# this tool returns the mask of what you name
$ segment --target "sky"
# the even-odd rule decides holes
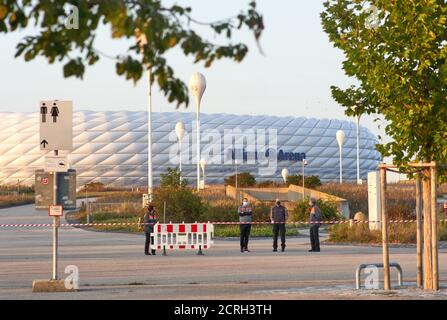
[[[353,84],[353,80],[344,75],[342,68],[343,54],[331,44],[322,29],[319,15],[323,10],[323,0],[285,0],[279,1],[257,0],[258,8],[264,17],[265,29],[260,41],[264,54],[259,51],[252,33],[247,30],[238,31],[232,41],[241,41],[249,45],[249,53],[241,63],[225,60],[218,61],[209,68],[204,68],[203,64],[194,64],[192,58],[183,56],[180,50],[174,50],[166,56],[177,76],[186,82],[194,72],[201,72],[207,78],[207,88],[202,100],[201,113],[222,113],[289,116],[300,116],[320,118],[331,118],[355,121],[344,114],[344,109],[333,100],[330,93],[330,85],[336,85],[343,88]],[[48,64],[43,57],[26,63],[22,58],[14,58],[15,46],[24,36],[36,33],[37,29],[31,27],[26,30],[9,34],[0,34],[1,53],[0,58],[0,111],[23,112],[37,112],[40,100],[73,100],[74,110],[121,110],[142,111],[147,110],[147,84],[144,76],[136,85],[115,74],[115,60],[103,57],[96,65],[88,67],[83,80],[72,78],[64,79],[61,63]],[[194,1],[176,0],[165,0],[166,5],[174,3],[192,6],[192,15],[199,21],[213,21],[232,16],[247,8],[249,1],[233,0]],[[110,56],[125,53],[130,41],[111,39],[108,26],[102,26],[98,31],[95,47]],[[184,106],[177,110],[175,104],[170,104],[155,85],[153,89],[153,111],[195,112],[192,100],[187,110]],[[374,116],[364,115],[360,123],[375,134],[384,136],[383,127],[379,128]],[[206,38],[218,42],[224,40],[200,26],[196,29]]]
[[[346,119],[344,111],[331,97],[329,86],[336,84],[344,88],[353,82],[347,78],[341,68],[342,53],[331,45],[321,27],[319,15],[323,9],[322,0],[284,0],[280,1],[258,0],[259,11],[264,15],[266,28],[260,40],[264,55],[257,48],[253,35],[248,31],[244,30],[237,33],[234,41],[243,41],[249,45],[250,51],[243,62],[219,61],[210,68],[204,68],[202,64],[194,64],[191,58],[184,57],[178,49],[168,54],[167,59],[179,77],[187,83],[191,74],[197,71],[203,73],[207,80],[207,88],[202,101],[202,112],[209,113],[260,114]],[[1,69],[0,78],[0,111],[36,111],[40,100],[48,99],[73,100],[75,110],[146,110],[147,102],[145,77],[136,85],[115,74],[115,61],[104,57],[95,65],[87,69],[84,79],[63,78],[61,62],[50,65],[42,57],[28,63],[21,58],[14,58],[15,46],[26,35],[33,34],[37,31],[31,27],[25,31],[8,35],[0,34],[1,51],[0,58]],[[248,1],[234,0],[197,1],[177,1],[175,2],[192,6],[194,18],[203,21],[210,21],[233,16],[248,7]],[[98,32],[96,48],[112,56],[126,51],[130,42],[123,40],[111,40],[109,28],[104,26]],[[194,112],[193,105],[176,110],[176,105],[168,103],[155,84],[153,91],[153,111]],[[376,133],[380,132],[372,117],[365,116],[360,123]],[[219,42],[224,40],[199,27],[199,32],[209,39]]]

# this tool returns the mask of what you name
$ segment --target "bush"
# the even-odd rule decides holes
[[[231,222],[235,222],[239,221],[239,216],[237,212],[239,205],[235,204],[233,200],[233,202],[213,204],[210,203],[206,205],[206,211],[203,217],[204,221],[221,222],[226,221]],[[270,208],[268,205],[259,203],[255,205],[252,204],[253,212],[253,221],[262,222],[269,221]]]
[[[167,172],[160,175],[161,176],[160,185],[162,187],[171,187],[175,188],[184,187],[188,185],[188,180],[183,178],[180,182],[181,173],[178,167],[177,167],[173,169],[168,167]]]
[[[255,186],[256,182],[255,177],[251,174],[247,172],[242,172],[237,174],[238,186],[239,187],[251,187]],[[225,185],[228,185],[235,186],[236,182],[236,174],[233,175],[228,177],[224,179]]]
[[[271,180],[265,180],[267,181],[260,182],[256,184],[256,187],[261,188],[275,188],[281,187],[285,186],[281,183],[276,182]]]
[[[181,187],[177,188],[173,187],[160,187],[155,190],[154,195],[154,200],[153,204],[156,208],[159,222],[163,222],[163,213],[164,203],[166,203],[166,222],[172,221],[174,223],[179,223],[184,222],[189,223],[197,221],[203,221],[203,216],[206,210],[206,207],[197,193],[192,189],[188,187]]]
[[[335,201],[325,201],[318,198],[317,204],[320,209],[321,214],[323,220],[339,220],[342,218],[337,211],[337,207]],[[292,211],[291,218],[295,221],[308,221],[310,213],[309,201],[307,200],[302,200],[297,202],[295,207]]]
[[[306,188],[314,189],[322,185],[321,182],[320,178],[317,176],[312,175],[310,176],[305,176],[304,180],[304,184]],[[293,184],[294,185],[302,186],[302,175],[291,175],[287,177],[287,185]]]

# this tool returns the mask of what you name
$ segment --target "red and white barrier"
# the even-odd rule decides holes
[[[194,249],[198,249],[200,253],[201,250],[210,248],[213,243],[212,239],[214,232],[214,227],[212,223],[187,223],[175,224],[171,223],[167,224],[162,224],[158,223],[154,225],[154,232],[152,233],[153,239],[153,244],[151,244],[151,249],[156,250],[171,250]]]

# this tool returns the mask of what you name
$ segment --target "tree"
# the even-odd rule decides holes
[[[188,185],[188,180],[183,178],[180,182],[181,173],[178,167],[174,169],[167,167],[167,172],[160,175],[161,177],[160,183],[161,187],[184,188]]]
[[[317,187],[321,186],[321,181],[319,177],[314,175],[309,175],[311,176],[305,176],[304,180],[304,184],[306,188],[310,188],[313,189]],[[293,184],[295,185],[302,186],[302,175],[298,175],[294,174],[296,175],[289,175],[287,178],[287,185]]]
[[[64,63],[63,70],[64,77],[83,77],[87,65],[93,65],[103,56],[110,57],[95,47],[96,32],[100,24],[110,25],[112,38],[125,38],[135,40],[134,44],[130,46],[127,53],[112,58],[117,60],[116,65],[117,74],[131,80],[135,83],[141,78],[144,66],[151,66],[151,84],[156,80],[161,90],[170,102],[188,105],[188,94],[186,85],[175,76],[165,57],[170,50],[177,47],[182,50],[185,56],[193,56],[196,62],[203,62],[207,68],[216,60],[226,58],[239,62],[243,60],[249,49],[244,43],[230,43],[234,32],[244,27],[252,31],[257,42],[264,28],[263,18],[257,11],[255,1],[251,1],[247,10],[233,17],[213,22],[201,22],[193,18],[191,8],[178,5],[166,6],[159,0],[80,0],[58,1],[45,0],[39,1],[21,0],[23,1],[0,0],[0,32],[9,33],[25,29],[31,24],[39,28],[38,34],[26,36],[17,46],[16,57],[23,56],[26,62],[32,60],[39,56],[45,57],[50,64],[60,60]],[[224,38],[229,43],[222,45],[205,40],[194,30],[193,26],[205,26]],[[76,13],[78,18],[78,29],[67,27],[66,21]],[[137,41],[137,36],[143,32],[149,42],[143,46],[143,53]]]
[[[384,157],[391,156],[401,170],[408,170],[406,164],[410,162],[447,162],[447,34],[446,30],[447,14],[447,2],[440,0],[379,0],[369,1],[347,0],[327,0],[324,4],[325,9],[321,16],[323,27],[333,45],[342,50],[346,56],[343,66],[345,73],[358,81],[358,85],[343,90],[335,86],[331,87],[333,98],[347,109],[346,114],[350,115],[368,113],[382,114],[387,121],[385,131],[393,140],[377,147]],[[436,289],[440,281],[434,275],[438,273],[437,256],[437,247],[431,230],[437,230],[436,212],[432,212],[430,202],[431,186],[430,170],[422,170],[424,177],[422,187],[423,191],[424,231],[424,289]],[[437,173],[445,177],[445,169],[439,168]],[[389,288],[389,272],[387,272],[385,286]]]
[[[256,182],[255,177],[251,174],[248,172],[242,172],[237,174],[237,181],[238,187],[250,187],[255,186]],[[233,175],[228,177],[224,179],[225,186],[226,185],[236,186],[236,174]]]
[[[406,163],[414,161],[430,161],[447,162],[447,49],[446,45],[447,35],[445,26],[447,21],[447,5],[444,1],[432,0],[409,1],[403,0],[384,0],[368,1],[346,0],[327,0],[324,4],[325,9],[321,16],[323,28],[333,45],[344,52],[343,69],[348,76],[354,78],[359,84],[342,90],[335,86],[331,87],[333,99],[346,108],[346,114],[351,116],[357,114],[382,114],[387,121],[385,132],[394,140],[383,145],[379,145],[378,149],[384,157],[392,156],[395,163],[404,168]]]
[[[170,186],[166,187],[156,188],[154,194],[154,201],[153,203],[157,209],[159,222],[162,222],[164,204],[166,203],[166,222],[173,221],[171,222],[178,223],[185,222],[189,223],[203,220],[203,216],[207,208],[196,191],[188,187],[177,188]]]

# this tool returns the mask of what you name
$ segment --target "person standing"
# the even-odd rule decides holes
[[[285,246],[286,241],[285,237],[286,229],[286,223],[288,216],[288,212],[286,208],[282,206],[280,200],[276,199],[275,206],[272,207],[270,217],[271,221],[273,224],[273,251],[276,252],[278,247],[278,236],[280,233],[281,239],[281,251],[284,252],[286,244]]]
[[[310,210],[309,222],[310,224],[310,232],[311,250],[308,251],[310,252],[320,252],[319,234],[319,230],[321,218],[320,208],[318,207],[317,202],[315,198],[311,198],[309,202]]]
[[[253,211],[247,198],[244,198],[242,204],[238,209],[239,220],[240,224],[240,242],[241,252],[243,253],[244,251],[249,252],[248,245],[251,228],[252,219]]]
[[[154,230],[154,226],[157,222],[156,216],[155,213],[155,208],[153,205],[149,205],[147,209],[147,211],[144,216],[144,231],[146,236],[145,245],[145,255],[151,255],[151,253],[149,253],[149,246],[154,243],[154,240],[152,234]],[[156,251],[153,249],[152,250],[151,249],[152,255],[156,255]]]

